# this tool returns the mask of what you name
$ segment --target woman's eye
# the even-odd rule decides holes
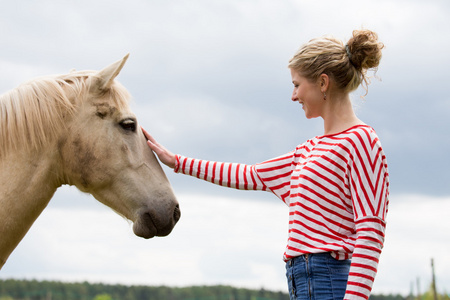
[[[132,131],[132,132],[136,131],[136,122],[133,120],[129,120],[129,119],[120,122],[120,125],[124,130],[128,131]]]

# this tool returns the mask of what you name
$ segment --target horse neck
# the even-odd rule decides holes
[[[43,151],[32,153],[18,153],[19,151],[14,153],[12,152],[0,158],[0,264],[0,269],[10,254],[22,239],[25,235],[31,226],[46,206],[57,188],[57,183],[54,171],[56,167],[51,159],[52,151]]]

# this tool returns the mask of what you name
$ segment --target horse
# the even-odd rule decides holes
[[[172,230],[180,217],[179,205],[169,182],[154,154],[148,147],[141,128],[129,107],[130,93],[115,79],[128,59],[128,55],[99,71],[73,71],[67,74],[42,77],[24,83],[0,96],[0,269],[47,205],[55,192],[61,185],[73,185],[83,192],[91,194],[99,201],[132,222],[135,235],[147,239],[157,236],[167,236]]]

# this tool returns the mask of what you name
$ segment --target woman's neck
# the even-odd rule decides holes
[[[345,94],[340,97],[336,96],[330,99],[324,100],[330,102],[326,107],[322,117],[324,121],[324,135],[336,134],[356,125],[363,125],[364,123],[358,118],[354,112],[350,98],[348,94]]]

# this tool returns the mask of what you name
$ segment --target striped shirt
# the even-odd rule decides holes
[[[264,190],[272,192],[289,207],[289,237],[284,256],[285,261],[302,254],[328,252],[337,260],[352,259],[345,297],[344,299],[368,299],[377,270],[378,262],[384,242],[385,220],[388,209],[389,183],[386,159],[379,140],[374,130],[366,125],[358,125],[337,134],[315,137],[298,146],[295,150],[279,157],[254,165],[206,161],[178,156],[175,171],[197,177],[222,186],[246,190]]]

